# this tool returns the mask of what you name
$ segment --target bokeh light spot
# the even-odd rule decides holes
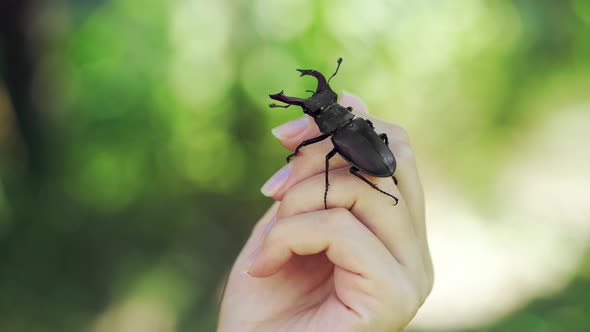
[[[263,47],[259,49],[254,49],[246,56],[241,73],[241,84],[244,89],[252,100],[259,105],[266,108],[270,101],[267,94],[276,93],[283,89],[286,94],[298,96],[304,93],[304,84],[312,85],[307,79],[299,79],[299,74],[295,69],[301,67],[293,57],[288,53],[279,48]]]
[[[227,10],[223,2],[186,0],[179,3],[172,21],[171,36],[173,47],[173,55],[170,62],[169,82],[173,91],[180,101],[187,105],[196,106],[209,105],[225,94],[232,81],[232,66],[227,53],[230,34],[230,23]]]
[[[132,201],[136,196],[141,188],[143,173],[143,168],[140,158],[136,152],[113,151],[106,149],[97,148],[93,149],[89,147],[83,154],[84,156],[77,168],[78,176],[71,178],[71,190],[75,193],[75,197],[90,205],[106,211],[115,211],[124,207]],[[92,187],[92,191],[87,189]]]
[[[590,2],[586,0],[571,0],[571,5],[576,15],[587,24],[590,25]]]
[[[342,0],[340,1],[325,1],[323,10],[324,16],[323,22],[334,37],[345,43],[358,42],[368,43],[378,39],[382,32],[391,25],[391,21],[394,15],[394,7],[386,1],[381,0],[369,1]]]
[[[311,0],[256,0],[253,5],[254,15],[253,19],[258,32],[262,36],[277,40],[288,40],[299,35],[307,29],[311,23],[314,15],[314,5]]]

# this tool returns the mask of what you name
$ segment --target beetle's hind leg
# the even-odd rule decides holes
[[[358,173],[359,169],[355,167],[351,167],[349,170],[351,174],[355,175],[357,177],[362,180],[376,190],[394,199],[395,203],[392,205],[397,205],[399,200],[394,196],[382,190],[375,184],[371,182],[362,175]]]
[[[336,149],[331,150],[326,156],[325,161],[325,185],[324,200],[324,204],[326,210],[327,208],[327,196],[329,185],[329,160],[337,153]]]
[[[301,143],[296,147],[295,151],[286,158],[287,162],[290,162],[291,158],[298,154],[299,150],[303,147],[312,144],[322,141],[331,136],[327,134],[323,134],[323,135],[313,138],[306,140]]]

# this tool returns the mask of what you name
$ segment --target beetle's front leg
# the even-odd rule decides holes
[[[297,155],[300,149],[301,148],[305,146],[319,142],[324,140],[330,136],[330,135],[327,134],[323,134],[323,135],[310,139],[304,141],[296,147],[295,151],[290,155],[286,157],[287,162],[290,162],[290,160],[293,156]]]
[[[336,155],[337,151],[335,147],[334,149],[327,154],[325,158],[325,185],[324,200],[324,204],[326,210],[327,208],[327,197],[329,185],[329,160]]]

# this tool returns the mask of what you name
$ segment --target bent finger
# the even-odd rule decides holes
[[[398,204],[394,206],[391,198],[379,192],[349,173],[349,169],[339,169],[329,173],[329,179],[330,185],[327,194],[327,208],[343,208],[351,211],[385,246],[401,264],[413,270],[419,270],[422,264],[421,249],[418,238],[415,233],[412,217],[409,213],[404,199],[400,196],[391,179],[367,178],[379,186],[381,190],[399,198]],[[292,187],[285,196],[277,212],[278,219],[314,211],[324,210],[325,180],[325,175],[321,174],[309,178]]]
[[[251,233],[247,240],[238,257],[234,265],[234,268],[239,268],[243,270],[246,265],[248,257],[262,242],[272,226],[276,223],[276,213],[280,204],[279,202],[275,202],[266,212],[261,219],[257,222],[253,228]]]
[[[427,287],[431,283],[432,267],[427,245],[423,237],[416,233],[414,218],[411,214],[404,199],[397,190],[391,179],[365,177],[370,181],[374,183],[382,190],[399,198],[398,204],[394,206],[391,198],[376,190],[356,177],[349,173],[348,169],[339,169],[329,173],[329,180],[330,184],[327,194],[327,208],[343,208],[348,210],[378,238],[398,262],[407,268],[417,282]],[[282,218],[324,209],[325,176],[322,174],[311,177],[292,187],[284,197],[277,212],[278,224]]]
[[[266,237],[257,257],[249,268],[248,273],[255,277],[268,277],[278,272],[289,260],[294,254],[301,255],[311,255],[325,252],[330,261],[341,268],[371,280],[386,280],[394,270],[399,271],[399,265],[379,240],[346,209],[333,209],[302,214],[282,219],[274,226]]]

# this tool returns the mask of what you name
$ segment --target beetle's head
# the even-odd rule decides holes
[[[296,69],[302,74],[299,76],[304,76],[308,75],[316,78],[318,82],[317,88],[316,89],[311,97],[305,99],[301,98],[286,96],[282,91],[276,94],[268,95],[271,99],[283,102],[288,105],[278,105],[273,103],[268,106],[273,107],[281,107],[286,108],[292,105],[300,106],[305,113],[313,117],[317,116],[320,113],[328,106],[337,102],[338,95],[333,91],[329,85],[329,80],[336,75],[337,72],[342,61],[342,58],[338,58],[338,66],[335,72],[327,82],[325,78],[321,73],[315,70]]]

